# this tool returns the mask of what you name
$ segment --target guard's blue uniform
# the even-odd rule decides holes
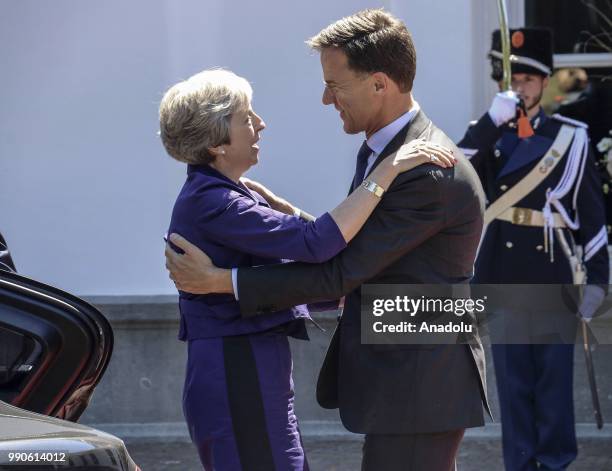
[[[307,338],[304,322],[309,316],[306,306],[298,306],[264,316],[242,317],[234,295],[196,295],[180,292],[181,329],[178,338],[188,341],[188,359],[183,398],[183,409],[192,439],[198,450],[204,468],[208,471],[238,471],[242,470],[279,471],[303,471],[308,469],[293,406],[292,362],[287,336]],[[225,268],[281,263],[285,258],[317,263],[330,258],[346,246],[341,231],[328,213],[310,222],[272,210],[261,196],[234,182],[207,165],[195,166],[189,165],[187,179],[176,201],[169,230],[183,236],[208,254],[215,265]]]
[[[558,345],[492,345],[501,411],[504,460],[508,470],[564,469],[575,459],[577,452],[574,425],[572,386],[573,362],[573,344]],[[536,165],[540,165],[542,173],[548,173],[543,181],[529,194],[513,206],[542,212],[546,205],[548,189],[555,189],[564,175],[569,162],[570,146],[563,155],[556,156],[560,161],[550,172],[551,160],[540,161],[549,149],[564,123],[562,118],[548,117],[541,111],[531,122],[536,134],[529,139],[519,139],[515,129],[508,126],[496,127],[488,113],[469,128],[459,145],[478,171],[490,205],[525,177]],[[523,225],[520,212],[514,222],[496,219],[491,222],[482,241],[475,269],[474,283],[572,284],[572,271],[558,241],[547,240],[551,253],[547,253],[543,227]],[[568,218],[579,227],[561,229],[567,237],[573,236],[583,247],[588,284],[608,284],[609,269],[604,209],[600,183],[591,151],[576,169],[575,182],[570,191],[558,201],[567,212]],[[558,213],[557,207],[551,205],[552,213]]]

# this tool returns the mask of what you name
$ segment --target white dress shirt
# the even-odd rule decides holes
[[[370,136],[367,140],[367,144],[370,149],[372,149],[372,153],[368,158],[368,162],[364,176],[367,175],[377,158],[384,149],[399,132],[402,129],[411,121],[420,109],[419,103],[414,100],[411,109],[393,121]]]

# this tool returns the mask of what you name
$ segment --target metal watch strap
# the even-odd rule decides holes
[[[363,188],[371,192],[380,199],[382,197],[385,191],[382,187],[373,181],[369,180],[364,180],[361,185]]]

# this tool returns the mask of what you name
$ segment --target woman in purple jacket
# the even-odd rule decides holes
[[[383,161],[368,177],[370,189],[360,186],[335,209],[315,219],[284,203],[276,203],[273,209],[254,188],[263,188],[242,178],[243,174],[258,161],[260,131],[266,126],[251,105],[252,90],[247,81],[229,71],[216,69],[204,71],[169,88],[160,104],[160,133],[166,152],[175,159],[188,164],[187,178],[174,206],[169,231],[180,234],[206,252],[218,267],[236,267],[281,263],[287,259],[317,263],[333,257],[354,237],[380,200],[380,190],[386,189],[397,175],[422,163],[433,161],[442,166],[454,165],[454,157],[445,149],[414,141]],[[191,436],[205,470],[224,470],[302,471],[308,469],[293,408],[292,362],[287,336],[308,339],[304,321],[311,319],[306,306],[299,306],[264,316],[241,318],[238,303],[232,294],[194,295],[179,291],[181,321],[179,339],[188,342],[188,358],[183,397],[184,412]]]

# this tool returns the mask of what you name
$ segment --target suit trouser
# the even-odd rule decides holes
[[[363,448],[362,471],[452,471],[456,469],[455,459],[459,446],[464,434],[464,429],[454,431],[426,434],[391,435],[377,434],[366,434]]]
[[[506,471],[563,470],[577,457],[577,450],[574,421],[573,398],[573,359],[574,345],[511,345],[493,344],[492,348],[501,414],[503,452]]]

